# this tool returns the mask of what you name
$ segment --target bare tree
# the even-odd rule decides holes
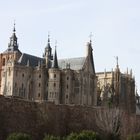
[[[96,124],[98,128],[102,133],[108,135],[109,137],[109,135],[113,137],[118,137],[120,135],[121,127],[121,120],[123,116],[123,112],[117,108],[100,108],[96,110],[95,117]]]

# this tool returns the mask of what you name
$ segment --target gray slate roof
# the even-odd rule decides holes
[[[35,67],[38,66],[39,61],[40,62],[43,63],[44,59],[42,58],[41,58],[31,55],[24,53],[23,53],[18,61],[19,64],[23,65],[27,65],[28,61],[29,62],[29,66]]]
[[[67,64],[70,64],[70,69],[74,70],[78,70],[82,69],[86,59],[86,57],[81,57],[77,58],[73,58],[63,59],[59,59],[58,62],[59,68],[64,69],[65,69]]]
[[[17,52],[21,53],[19,49],[16,49],[16,50],[12,48],[9,48],[2,53],[10,53]]]

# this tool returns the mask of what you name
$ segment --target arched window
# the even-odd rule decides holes
[[[54,87],[56,87],[56,83],[54,83]]]
[[[38,93],[38,97],[40,97],[40,93]]]
[[[3,58],[2,63],[3,66],[5,66],[5,58]]]
[[[22,90],[24,88],[24,84],[22,82]]]
[[[40,82],[39,84],[39,88],[41,86]]]

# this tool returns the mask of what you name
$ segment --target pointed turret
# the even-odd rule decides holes
[[[46,47],[45,48],[45,52],[43,56],[45,58],[46,62],[46,68],[50,68],[51,66],[51,60],[53,60],[52,51],[52,49],[50,43],[50,35],[48,35],[48,42]]]
[[[11,37],[10,38],[10,43],[8,45],[8,51],[14,51],[18,50],[18,46],[16,34],[15,23],[14,24],[13,33]]]
[[[50,35],[48,35],[48,42],[46,47],[45,48],[45,52],[44,57],[46,57],[51,60],[53,59],[52,54],[52,49],[50,43]]]
[[[93,55],[92,42],[90,37],[90,40],[87,44],[87,55],[86,55],[89,65],[91,65],[88,69],[88,71],[92,71],[93,74],[95,74],[95,69],[94,64]],[[91,38],[91,35],[90,36]]]
[[[120,72],[120,70],[118,62],[118,56],[116,56],[116,71],[119,72]]]
[[[58,68],[58,63],[57,56],[56,45],[55,47],[55,51],[53,60],[53,64],[52,68]]]

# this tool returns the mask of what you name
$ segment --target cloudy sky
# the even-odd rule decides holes
[[[57,44],[58,58],[77,57],[85,55],[85,49],[86,44],[89,39],[90,31],[93,35],[92,39],[94,54],[94,59],[96,70],[96,72],[102,71],[106,68],[107,71],[109,71],[113,68],[115,68],[116,63],[115,56],[119,56],[119,63],[121,71],[125,72],[127,68],[132,69],[135,77],[136,77],[136,83],[139,90],[140,91],[140,51],[140,0],[21,0],[0,0],[0,52],[2,52],[7,48],[10,35],[11,37],[14,21],[16,21],[16,31],[20,50],[23,52],[39,56],[42,56],[45,47],[47,43],[48,32],[50,31],[52,48],[54,48],[55,40],[57,40]]]

